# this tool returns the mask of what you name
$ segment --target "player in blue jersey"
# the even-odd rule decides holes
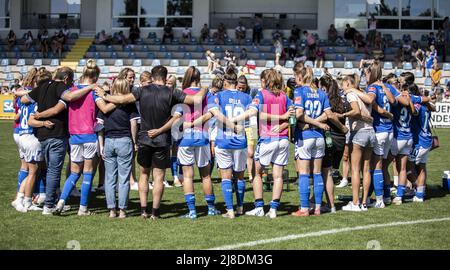
[[[245,133],[237,129],[239,127],[225,119],[232,119],[245,113],[252,101],[252,99],[248,94],[241,92],[236,89],[237,81],[237,76],[231,68],[224,76],[224,80],[223,91],[219,92],[215,97],[208,101],[208,109],[218,120],[215,152],[217,163],[222,179],[222,189],[227,211],[222,217],[231,218],[235,218],[235,213],[233,205],[233,189],[232,176],[237,180],[236,196],[237,198],[237,209],[236,214],[243,215],[243,204],[245,188],[245,184],[244,175],[246,167],[247,157],[247,141]],[[238,123],[241,128],[243,128],[243,123]]]
[[[329,130],[328,125],[321,123],[317,120],[324,114],[328,117],[332,118],[332,113],[328,97],[322,89],[318,89],[314,82],[314,77],[312,69],[308,67],[305,67],[295,75],[301,77],[302,87],[294,89],[294,102],[296,110],[296,118],[301,121],[311,126],[307,129],[302,130],[296,127],[295,134],[295,155],[299,176],[298,180],[300,201],[300,209],[291,214],[298,217],[309,216],[309,200],[310,192],[309,179],[311,174],[313,174],[315,206],[314,215],[319,216],[321,213],[321,207],[324,189],[324,183],[322,175],[322,160],[325,155],[325,147],[324,130]]]
[[[409,169],[412,173],[413,180],[416,180],[416,192],[413,201],[416,202],[423,202],[425,197],[425,192],[427,172],[426,163],[432,146],[431,119],[431,111],[435,110],[435,105],[431,103],[427,105],[419,104],[415,104],[417,115],[413,116],[411,123],[411,129],[413,137],[413,149],[409,157],[410,167]],[[412,88],[411,94],[418,96],[420,94],[417,88]],[[428,96],[429,92],[427,90],[424,96]]]

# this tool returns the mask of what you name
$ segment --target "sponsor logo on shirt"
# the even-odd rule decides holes
[[[254,100],[253,98],[252,104],[255,105],[259,105],[260,104],[260,100],[256,98]]]

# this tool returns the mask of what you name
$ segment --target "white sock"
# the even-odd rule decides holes
[[[32,202],[32,198],[28,197],[25,197],[23,201],[23,205],[26,207],[27,207],[31,206]]]
[[[348,179],[346,178],[342,178],[341,182],[348,182]]]
[[[394,186],[398,186],[398,176],[397,176],[392,177],[394,178]]]
[[[418,186],[417,188],[417,192],[420,193],[424,193],[425,191],[425,186]]]
[[[18,192],[17,195],[17,199],[23,199],[25,195],[23,194],[25,193]]]
[[[46,197],[46,193],[39,193],[39,197],[41,198],[45,198]]]
[[[87,206],[84,206],[80,205],[79,210],[83,212],[86,212],[87,210]]]
[[[320,209],[321,208],[321,204],[315,204],[315,209]]]
[[[378,202],[384,201],[383,200],[383,195],[379,196],[376,196],[377,203]]]

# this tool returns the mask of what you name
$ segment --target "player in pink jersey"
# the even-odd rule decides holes
[[[114,104],[107,104],[92,91],[88,91],[79,98],[76,99],[72,98],[73,94],[83,91],[87,86],[91,86],[91,90],[97,86],[93,86],[97,82],[100,72],[100,68],[96,65],[95,60],[88,60],[81,79],[81,84],[75,86],[68,90],[62,95],[62,99],[69,101],[69,123],[70,145],[71,173],[66,181],[56,208],[56,213],[61,213],[64,207],[65,203],[80,177],[83,171],[83,182],[81,186],[81,192],[80,207],[78,213],[81,217],[92,213],[87,210],[89,195],[91,189],[93,177],[93,159],[98,147],[97,142],[97,136],[94,130],[96,122],[96,105],[104,114],[116,108]]]
[[[262,178],[263,171],[268,166],[273,165],[273,177],[274,183],[271,203],[270,208],[266,215],[271,218],[276,218],[276,212],[280,204],[280,199],[282,194],[283,180],[282,175],[284,167],[287,165],[289,156],[288,123],[288,119],[295,116],[295,112],[292,102],[282,90],[284,87],[283,79],[281,73],[273,69],[268,69],[261,78],[262,90],[258,92],[249,109],[242,115],[232,120],[236,123],[259,113],[259,140],[255,154],[255,168],[256,174],[253,183],[253,188],[255,199],[255,209],[246,213],[246,215],[255,216],[264,216],[264,208]]]

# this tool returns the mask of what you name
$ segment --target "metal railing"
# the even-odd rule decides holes
[[[301,29],[317,30],[317,13],[245,13],[233,12],[235,13],[223,12],[210,12],[210,28],[217,29],[220,23],[223,23],[227,29],[234,29],[240,20],[247,29],[252,29],[255,18],[255,14],[262,15],[263,29],[275,29],[277,24],[279,24],[281,29],[291,29],[293,24],[297,25]]]
[[[39,29],[43,28],[52,29],[57,29],[67,25],[69,29],[80,29],[80,13],[27,13],[23,14],[22,13],[21,26],[22,29]]]

